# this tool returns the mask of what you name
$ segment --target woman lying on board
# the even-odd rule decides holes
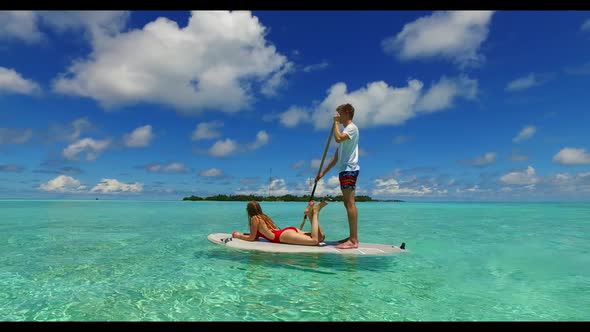
[[[247,204],[247,211],[250,230],[250,234],[243,234],[237,231],[232,231],[232,237],[247,241],[256,241],[260,236],[271,242],[279,243],[316,246],[325,239],[325,235],[321,229],[319,222],[319,211],[329,203],[323,201],[317,204],[313,201],[310,201],[304,212],[311,222],[311,232],[304,232],[297,228],[292,226],[281,229],[274,223],[272,219],[262,212],[262,209],[259,203],[255,201],[252,201]]]

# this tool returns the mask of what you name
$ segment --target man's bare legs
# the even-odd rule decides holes
[[[347,212],[348,221],[349,225],[349,237],[334,248],[343,249],[351,249],[358,248],[358,214],[355,202],[355,189],[342,189],[343,197],[343,202]]]

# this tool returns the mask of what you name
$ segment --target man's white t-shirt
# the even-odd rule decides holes
[[[358,162],[358,150],[359,132],[358,127],[353,123],[351,123],[344,128],[343,133],[347,134],[349,138],[343,141],[339,144],[338,151],[338,160],[337,164],[339,172],[348,171],[356,171],[360,169]]]

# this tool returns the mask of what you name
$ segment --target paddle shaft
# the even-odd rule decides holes
[[[333,122],[332,127],[330,133],[328,137],[321,161],[318,171],[316,178],[320,174],[323,166],[328,149],[331,141],[335,126]],[[317,181],[315,181],[311,194],[310,199],[309,201],[313,200],[314,195],[317,185]],[[304,225],[307,218],[307,214],[304,214],[303,220],[301,224],[300,229],[302,229]]]

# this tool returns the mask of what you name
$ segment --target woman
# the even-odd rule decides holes
[[[310,201],[304,212],[310,219],[312,228],[311,232],[306,233],[295,227],[287,227],[281,230],[272,220],[272,219],[262,212],[261,207],[257,201],[252,201],[247,204],[247,211],[250,229],[250,234],[243,234],[236,231],[232,232],[232,237],[247,241],[256,241],[260,236],[271,242],[279,243],[316,246],[324,240],[325,236],[322,231],[318,221],[319,211],[328,203],[323,201],[316,205],[314,201]]]

